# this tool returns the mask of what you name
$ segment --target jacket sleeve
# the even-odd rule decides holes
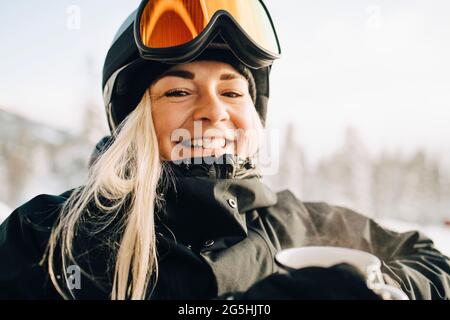
[[[375,254],[384,260],[382,269],[386,282],[399,287],[412,299],[450,299],[450,259],[435,248],[432,240],[422,233],[418,231],[412,231],[404,233],[397,233],[384,228],[370,219],[371,233]]]
[[[324,203],[310,203],[308,210],[319,235],[329,238],[324,242],[328,245],[338,245],[367,251],[382,259],[382,271],[386,282],[400,288],[412,299],[450,299],[450,259],[435,248],[432,240],[419,231],[414,231],[399,233],[386,229],[373,220],[352,210],[337,206],[330,206]],[[339,239],[335,242],[329,240],[330,238]]]
[[[52,227],[57,209],[63,198],[57,196],[41,195],[34,198],[20,207],[13,211],[11,215],[6,219],[0,227],[0,299],[51,299],[56,298],[53,288],[44,267],[38,265],[45,251]]]

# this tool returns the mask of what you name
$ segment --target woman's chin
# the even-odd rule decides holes
[[[226,153],[230,154],[234,154],[234,152],[229,148],[218,148],[214,149],[202,148],[185,148],[187,149],[183,156],[183,158],[204,158],[215,157],[219,157]]]

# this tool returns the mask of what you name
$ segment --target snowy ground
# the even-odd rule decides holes
[[[6,205],[1,202],[0,203],[0,225],[12,212],[12,210]]]
[[[379,223],[389,229],[399,232],[404,232],[414,230],[418,230],[422,232],[433,240],[437,249],[448,256],[450,256],[450,227],[443,225],[421,225],[397,220],[387,219],[378,220]]]

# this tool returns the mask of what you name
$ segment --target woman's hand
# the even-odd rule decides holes
[[[287,274],[274,274],[256,283],[246,292],[239,296],[234,298],[245,300],[262,300],[266,299],[273,300],[287,300],[291,299],[305,300],[309,299],[318,300],[327,300],[331,299],[340,300],[381,300],[381,298],[367,287],[364,276],[354,267],[348,264],[339,264],[329,268],[310,267],[294,271]]]

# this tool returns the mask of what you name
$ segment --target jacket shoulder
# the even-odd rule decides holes
[[[289,212],[293,210],[297,212],[303,212],[303,214],[307,214],[309,216],[326,216],[330,214],[341,213],[348,213],[357,214],[349,209],[343,207],[337,206],[332,205],[326,202],[322,202],[302,201],[291,191],[287,189],[277,192],[277,198],[278,200],[276,206]]]
[[[357,212],[350,208],[338,205],[334,205],[327,202],[321,201],[302,201],[294,194],[289,190],[284,190],[277,193],[278,202],[277,205],[284,207],[288,206],[292,208],[292,207],[296,207],[302,211],[308,214],[310,218],[325,219],[331,216],[335,217],[340,216],[350,216],[354,218],[360,218],[369,219],[366,215]]]
[[[40,299],[57,298],[58,296],[49,282],[46,271],[41,263],[45,252],[52,229],[60,213],[63,204],[74,190],[70,190],[58,195],[40,194],[15,209],[11,214],[0,226],[0,299]]]
[[[58,195],[46,194],[41,194],[36,196],[19,207],[13,213],[17,214],[19,219],[25,224],[29,225],[33,229],[40,231],[51,230],[59,215],[62,207],[65,202],[76,189],[74,188]]]
[[[302,241],[302,245],[307,239],[317,245],[321,244],[331,245],[350,246],[361,245],[361,241],[366,241],[367,231],[371,229],[372,220],[368,217],[349,208],[337,205],[333,205],[326,202],[317,202],[303,201],[299,199],[289,190],[285,190],[277,193],[278,201],[271,214],[273,222],[284,226],[286,232],[292,234],[303,234]],[[299,245],[300,241],[295,244]]]

